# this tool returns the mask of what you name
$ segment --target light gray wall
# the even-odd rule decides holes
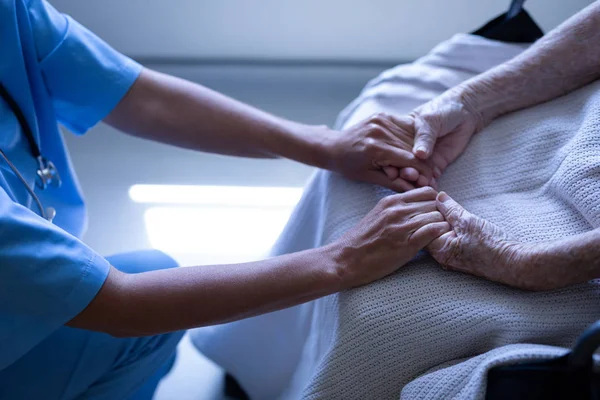
[[[433,45],[457,32],[470,32],[507,9],[510,0],[214,0],[50,0],[57,8],[72,15],[120,50],[132,56],[155,57],[306,59],[397,60],[411,60],[427,52]],[[549,30],[571,15],[592,2],[591,0],[528,0],[526,7],[545,30]]]

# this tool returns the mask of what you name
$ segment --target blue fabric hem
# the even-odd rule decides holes
[[[67,297],[66,302],[71,307],[69,320],[77,315],[86,308],[89,304],[96,296],[104,284],[110,270],[110,264],[103,258],[91,250],[87,250],[91,253],[85,267],[82,271],[80,279],[77,283]]]

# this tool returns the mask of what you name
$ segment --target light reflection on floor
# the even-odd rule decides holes
[[[178,358],[170,374],[165,377],[161,383],[155,395],[154,400],[225,400],[226,398],[223,393],[223,387],[224,371],[199,353],[193,346],[187,334],[180,344],[178,350]]]

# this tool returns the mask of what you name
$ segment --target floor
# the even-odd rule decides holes
[[[226,400],[223,384],[224,380],[224,371],[198,352],[193,346],[187,334],[180,344],[178,350],[178,358],[171,372],[162,381],[155,395],[154,400]]]

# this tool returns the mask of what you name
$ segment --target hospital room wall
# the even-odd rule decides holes
[[[120,50],[130,55],[140,57],[212,59],[363,60],[412,60],[421,55],[437,43],[457,32],[470,32],[507,9],[511,0],[226,0],[88,0],[84,1],[64,0],[50,0],[58,9],[70,13]],[[593,0],[528,0],[525,6],[546,32]]]

